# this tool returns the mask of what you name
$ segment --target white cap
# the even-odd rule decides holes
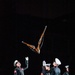
[[[47,65],[45,59],[43,62],[43,66],[50,66],[52,64],[48,63]]]
[[[66,65],[65,68],[68,68],[69,66],[70,65]]]
[[[50,66],[52,64],[49,63],[47,64],[46,65],[46,66]]]
[[[61,65],[61,61],[57,58],[55,58],[55,63],[59,65]]]
[[[20,61],[16,60],[14,62],[14,66],[16,66],[16,63]]]

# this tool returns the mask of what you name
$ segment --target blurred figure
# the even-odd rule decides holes
[[[69,75],[69,65],[67,65],[65,66],[66,70],[63,74],[64,75]]]
[[[50,75],[50,64],[46,64],[45,60],[44,62],[43,60],[42,70],[41,75]]]
[[[14,67],[15,67],[14,71],[14,75],[24,75],[24,72],[27,68],[28,70],[28,62],[29,58],[27,57],[25,57],[25,61],[26,67],[25,68],[21,68],[21,64],[20,61],[16,60],[14,62]]]
[[[59,59],[57,58],[56,57],[54,63],[53,61],[53,66],[50,70],[50,75],[61,75],[61,71],[59,67],[57,66],[61,65],[61,63]]]

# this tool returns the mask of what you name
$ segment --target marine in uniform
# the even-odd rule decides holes
[[[69,65],[67,65],[65,66],[66,70],[63,74],[64,75],[69,75]]]
[[[14,67],[15,67],[14,71],[14,75],[24,75],[24,72],[27,68],[28,70],[28,62],[29,58],[27,57],[25,57],[25,61],[26,67],[25,68],[21,68],[21,64],[20,61],[16,60],[14,62]]]
[[[50,75],[50,64],[46,64],[45,60],[44,62],[43,60],[42,70],[41,75]]]
[[[56,57],[54,62],[53,60],[53,67],[50,68],[50,75],[61,75],[61,71],[59,67],[57,66],[61,65],[61,63],[59,59],[57,58]]]

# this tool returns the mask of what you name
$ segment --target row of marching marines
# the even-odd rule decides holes
[[[52,64],[53,66],[54,67],[50,67],[51,64],[50,63],[46,63],[45,59],[44,61],[43,59],[42,66],[42,70],[40,74],[40,75],[69,75],[69,65],[65,65],[64,69],[65,67],[65,72],[62,74],[61,73],[61,69],[60,71],[59,65],[61,65],[61,61],[57,58],[55,58]],[[25,57],[25,61],[26,67],[24,68],[21,67],[21,62],[17,60],[14,61],[14,67],[15,67],[14,71],[14,75],[25,75],[24,72],[27,68],[28,70],[29,65],[28,67],[29,63],[29,57]]]

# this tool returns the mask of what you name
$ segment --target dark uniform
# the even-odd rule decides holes
[[[14,71],[14,75],[24,75],[24,70],[28,69],[28,61],[26,61],[26,66],[27,67],[23,68],[16,67]]]
[[[50,75],[61,75],[61,71],[60,68],[56,67],[52,67],[50,70]]]
[[[69,72],[64,72],[63,75],[69,75]]]
[[[64,75],[69,75],[69,65],[67,65],[65,66],[66,70],[63,74]]]
[[[43,75],[50,75],[50,71],[46,70],[45,66],[42,66],[42,71]]]

